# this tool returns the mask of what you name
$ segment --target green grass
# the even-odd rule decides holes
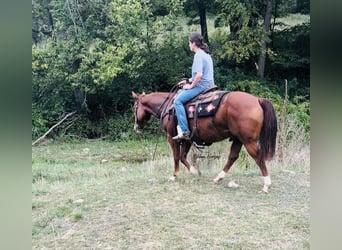
[[[201,152],[194,150],[190,154],[196,154],[205,158],[197,158],[196,164],[201,169],[202,177],[191,176],[182,165],[180,176],[176,182],[168,182],[173,170],[171,154],[164,137],[159,141],[154,161],[155,141],[141,141],[116,143],[106,142],[92,142],[57,144],[33,147],[32,152],[32,249],[221,249],[309,249],[309,223],[310,185],[309,166],[299,165],[286,172],[288,166],[278,166],[274,162],[269,168],[273,184],[268,195],[259,193],[263,184],[259,169],[244,155],[240,159],[221,183],[215,186],[211,180],[221,171],[228,152],[228,142],[217,143]],[[240,185],[235,189],[227,187],[228,182],[233,179]]]

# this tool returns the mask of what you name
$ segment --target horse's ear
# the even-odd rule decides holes
[[[142,94],[142,95],[146,95],[144,91]]]
[[[138,99],[138,95],[133,91],[132,92],[132,96],[134,99]]]

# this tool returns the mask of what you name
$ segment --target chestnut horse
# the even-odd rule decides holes
[[[275,152],[277,128],[277,120],[274,108],[270,101],[266,99],[257,97],[245,92],[234,91],[226,93],[223,97],[217,110],[214,116],[196,118],[197,136],[208,145],[212,143],[220,141],[224,139],[229,138],[232,142],[228,160],[223,169],[213,180],[216,183],[220,182],[237,159],[243,144],[249,154],[253,158],[260,169],[264,180],[263,192],[268,193],[268,188],[271,184],[271,180],[266,167],[265,161],[273,158]],[[135,121],[134,128],[137,133],[142,132],[146,122],[152,115],[160,119],[161,125],[167,134],[167,139],[172,149],[174,161],[174,173],[169,180],[175,180],[179,173],[179,161],[181,161],[190,172],[194,174],[200,175],[199,170],[188,162],[186,157],[194,140],[173,140],[172,138],[175,134],[175,119],[173,119],[174,113],[165,111],[171,106],[176,93],[158,92],[137,94],[132,91],[132,96],[134,99],[134,107]],[[188,119],[190,131],[193,128],[195,119]]]

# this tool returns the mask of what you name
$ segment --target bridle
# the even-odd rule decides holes
[[[160,118],[160,122],[162,123],[162,121],[166,114],[165,115],[165,111],[166,109],[173,100],[174,99],[170,98],[172,94],[176,92],[178,87],[179,87],[178,85],[174,85],[169,92],[168,96],[165,99],[159,107],[155,115]],[[134,109],[134,113],[135,119],[134,128],[136,131],[137,132],[142,132],[142,128],[139,126],[138,121],[138,109],[140,102],[140,98],[138,97],[135,101],[133,109]]]
[[[135,119],[134,124],[134,128],[136,132],[141,132],[142,129],[140,127],[138,123],[138,110],[139,102],[139,98],[137,98],[134,104],[134,108],[133,106],[134,112],[134,117]]]

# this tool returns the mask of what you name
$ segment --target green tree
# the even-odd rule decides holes
[[[223,26],[228,28],[226,35],[222,42],[223,50],[220,56],[222,59],[227,58],[234,61],[236,64],[241,65],[252,62],[252,65],[255,65],[257,59],[260,54],[260,46],[263,33],[263,29],[259,22],[263,19],[263,4],[257,0],[251,0],[242,2],[235,0],[225,0],[221,1],[218,1],[220,5],[220,11],[215,22],[217,27]]]
[[[263,35],[261,39],[261,52],[259,58],[258,65],[257,74],[262,80],[264,77],[265,65],[266,61],[267,43],[269,42],[269,38],[271,29],[271,24],[272,12],[274,4],[274,0],[267,0],[266,10],[263,25],[263,31],[264,31]]]
[[[168,91],[181,78],[191,76],[191,64],[193,55],[188,48],[189,27],[184,27],[184,19],[192,19],[191,25],[195,23],[201,25],[204,38],[210,42],[210,48],[215,64],[215,81],[222,88],[262,93],[272,96],[277,87],[274,83],[289,79],[289,96],[300,96],[295,100],[301,100],[302,96],[308,97],[310,56],[309,49],[309,36],[310,24],[278,29],[273,28],[280,23],[276,19],[298,11],[304,13],[309,5],[309,0],[304,0],[302,4],[295,0],[286,1],[282,0],[276,1],[272,14],[271,33],[265,20],[267,12],[266,1],[256,0],[239,1],[235,0],[109,0],[85,1],[61,0],[32,0],[32,135],[36,137],[68,113],[76,110],[77,127],[67,125],[64,129],[81,136],[96,137],[107,133],[111,126],[115,126],[117,119],[129,119],[131,115],[131,91]],[[265,80],[261,81],[256,78],[258,64],[260,69],[260,56],[265,50]],[[205,26],[208,12],[210,17],[215,16],[215,28],[209,32]],[[121,121],[120,128],[132,121]]]
[[[177,51],[183,51],[182,39],[176,36],[177,17],[182,11],[182,3],[176,0],[161,2],[159,6],[165,10],[159,15],[160,11],[156,10],[150,1],[120,1],[106,2],[106,1],[78,3],[74,1],[52,1],[48,3],[54,23],[51,34],[44,36],[32,47],[33,58],[32,63],[33,85],[33,103],[35,110],[40,112],[35,117],[46,120],[46,124],[51,124],[65,113],[71,110],[78,110],[80,115],[87,119],[96,120],[107,119],[106,116],[125,112],[131,100],[130,95],[131,90],[146,87],[151,90],[158,88],[160,77],[166,89],[171,79],[177,75],[174,70],[183,67],[182,62],[174,63]],[[39,7],[37,1],[33,21],[38,26],[47,21],[38,14]],[[39,2],[41,7],[46,2]],[[164,47],[169,49],[171,53],[164,49]],[[175,69],[169,65],[176,65]],[[162,55],[164,62],[160,60]],[[155,76],[151,78],[153,71]]]
[[[187,16],[191,18],[189,24],[199,24],[201,29],[201,34],[206,42],[209,43],[208,29],[207,24],[207,13],[211,11],[215,13],[218,6],[215,2],[215,0],[186,0],[184,5],[184,9]]]

